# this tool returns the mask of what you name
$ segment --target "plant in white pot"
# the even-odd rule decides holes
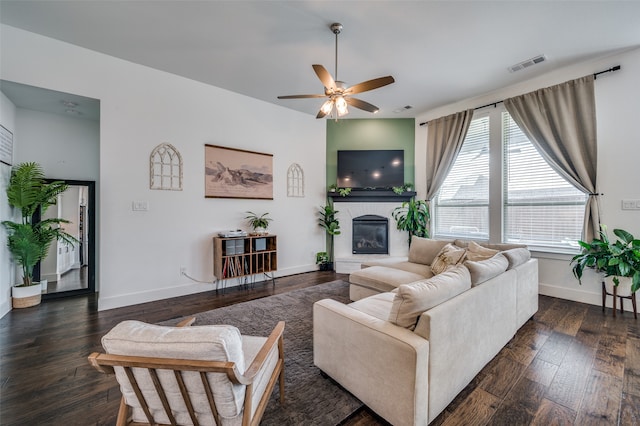
[[[26,162],[15,166],[12,170],[10,180],[6,190],[9,205],[19,210],[21,218],[20,222],[6,221],[1,222],[8,232],[7,245],[13,259],[22,269],[22,284],[12,287],[13,307],[27,307],[39,304],[41,299],[41,284],[33,282],[33,269],[48,253],[49,247],[53,241],[58,240],[64,241],[70,244],[77,242],[75,238],[61,229],[60,225],[70,221],[58,218],[48,218],[34,223],[33,216],[38,211],[42,217],[48,208],[56,203],[58,195],[65,191],[69,187],[66,183],[58,181],[46,183],[43,170],[39,164],[32,162]]]
[[[580,283],[585,268],[591,268],[604,275],[605,287],[608,293],[624,297],[630,296],[640,288],[640,241],[627,231],[620,229],[614,229],[614,233],[618,238],[616,242],[611,242],[606,233],[606,226],[601,225],[600,238],[594,239],[590,242],[577,241],[582,249],[581,253],[573,257],[571,261],[573,273]],[[617,291],[613,292],[614,286]]]
[[[272,218],[268,217],[269,213],[265,213],[260,215],[247,210],[248,216],[244,217],[246,218],[253,231],[251,234],[254,235],[267,235],[268,233],[267,229]]]

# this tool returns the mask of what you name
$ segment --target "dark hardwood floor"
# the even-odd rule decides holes
[[[439,425],[640,425],[640,323],[628,312],[613,318],[609,309],[604,315],[599,307],[541,296],[539,311],[432,424]],[[252,290],[233,288],[223,293],[209,292],[100,312],[96,311],[96,297],[81,296],[73,298],[49,300],[37,307],[12,311],[0,320],[0,425],[114,425],[120,394],[115,380],[99,373],[89,366],[85,356],[92,352],[101,350],[100,337],[124,318],[157,322],[347,277],[330,272],[315,272],[277,279],[275,288],[269,283],[256,285]],[[383,425],[387,424],[368,409],[362,409],[345,421],[343,425]]]

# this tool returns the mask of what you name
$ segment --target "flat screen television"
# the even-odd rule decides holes
[[[404,150],[341,150],[337,152],[337,187],[385,189],[404,185]]]

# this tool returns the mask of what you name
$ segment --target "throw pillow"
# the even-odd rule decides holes
[[[531,255],[530,250],[523,248],[515,248],[513,249],[507,250],[503,252],[504,255],[507,259],[509,264],[508,269],[512,269],[526,262],[530,259]]]
[[[469,270],[462,265],[457,265],[442,273],[431,278],[399,286],[394,298],[393,303],[389,317],[389,321],[399,326],[413,330],[421,314],[426,311],[458,295],[467,290],[471,287],[471,280]]]
[[[471,276],[471,285],[475,286],[484,282],[506,271],[508,266],[508,259],[501,253],[499,253],[489,259],[478,261],[467,261],[463,264],[468,268]]]
[[[445,245],[435,257],[431,265],[431,269],[434,275],[440,274],[446,270],[450,267],[461,263],[464,259],[465,254],[466,250],[457,247],[450,243]]]
[[[421,237],[413,236],[410,245],[408,258],[409,262],[427,265],[431,265],[435,257],[445,245],[449,244],[449,241],[443,240],[435,240]]]
[[[480,245],[473,241],[469,241],[467,248],[467,260],[476,261],[485,260],[490,258],[497,254],[498,250],[487,248]]]

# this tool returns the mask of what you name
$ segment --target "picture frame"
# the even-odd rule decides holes
[[[204,166],[205,186],[205,198],[226,198],[259,199],[273,200],[273,154],[263,153],[214,145],[205,144],[205,162]]]
[[[2,125],[0,125],[0,162],[5,164],[11,166],[13,162],[13,133],[6,128]]]

